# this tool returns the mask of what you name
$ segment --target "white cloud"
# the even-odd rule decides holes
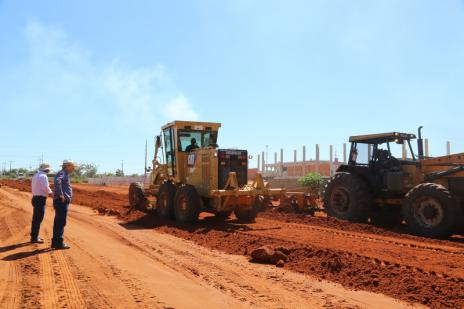
[[[84,106],[91,107],[95,112],[108,111],[92,117],[98,117],[103,121],[114,121],[115,117],[123,127],[142,128],[149,130],[157,130],[163,122],[170,121],[177,117],[188,119],[197,118],[197,114],[186,96],[179,91],[170,77],[166,68],[161,64],[145,67],[132,67],[113,59],[105,63],[98,63],[92,59],[92,52],[72,41],[64,31],[60,29],[44,25],[38,22],[30,22],[26,28],[26,37],[28,45],[28,57],[21,67],[19,79],[26,77],[26,82],[34,94],[33,100],[38,103],[42,102],[49,107],[60,105],[65,101],[70,109]],[[25,101],[31,100],[27,97]]]
[[[168,103],[165,107],[164,112],[163,110],[164,115],[167,119],[178,120],[197,120],[198,116],[190,104],[188,100],[184,95],[180,94],[175,97],[170,101]]]

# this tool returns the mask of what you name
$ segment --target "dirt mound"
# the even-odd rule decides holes
[[[313,216],[305,214],[281,211],[279,208],[272,208],[258,214],[260,217],[279,221],[317,226],[336,229],[341,231],[361,233],[367,233],[375,235],[387,236],[404,239],[408,239],[423,242],[425,239],[427,243],[432,243],[441,244],[445,243],[448,245],[452,246],[456,245],[448,240],[428,239],[410,234],[405,225],[391,227],[387,228],[378,226],[371,224],[354,223],[331,217],[321,216]]]
[[[15,180],[4,179],[0,180],[0,185],[2,185],[10,187],[17,189],[21,191],[31,191],[31,182],[29,179],[19,180]]]
[[[263,246],[256,249],[251,252],[251,262],[268,264],[272,264],[283,268],[285,262],[288,260],[288,256],[283,252],[278,249],[274,249],[267,246]],[[283,249],[287,252],[291,251],[287,249]]]
[[[128,201],[127,194],[105,191],[107,190],[96,190],[92,189],[88,190],[78,187],[73,187],[73,203],[90,207],[96,210],[98,213],[103,214],[120,216],[127,211],[128,205]],[[31,192],[31,182],[28,178],[27,180],[0,180],[0,184],[26,192]],[[53,184],[50,184],[51,188],[53,188]]]

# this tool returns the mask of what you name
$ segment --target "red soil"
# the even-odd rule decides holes
[[[461,237],[449,240],[433,240],[405,234],[402,230],[391,231],[370,225],[348,223],[330,218],[308,216],[290,213],[286,214],[271,210],[262,213],[255,223],[242,224],[233,219],[222,221],[208,215],[203,215],[197,224],[179,224],[161,219],[156,216],[135,211],[127,215],[127,194],[111,192],[104,187],[100,190],[87,190],[82,186],[76,186],[74,203],[89,206],[102,212],[119,215],[126,223],[121,223],[130,229],[152,229],[190,240],[200,245],[233,254],[240,254],[249,256],[254,249],[266,245],[272,248],[284,247],[289,249],[288,260],[285,264],[285,268],[342,284],[346,287],[381,293],[413,303],[419,303],[435,308],[443,307],[460,308],[464,306],[464,242]],[[30,190],[30,184],[26,182],[3,181],[0,183],[25,191]]]

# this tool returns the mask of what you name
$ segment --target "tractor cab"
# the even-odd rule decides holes
[[[351,136],[349,140],[351,144],[349,156],[348,164],[341,166],[338,171],[344,171],[354,173],[372,184],[372,190],[378,193],[388,196],[394,196],[398,194],[404,194],[404,190],[408,190],[408,169],[415,168],[418,162],[410,141],[416,138],[415,134],[402,133],[398,132],[374,134],[355,136]],[[411,154],[411,158],[407,159],[399,159],[393,154],[403,151],[403,149],[397,149],[396,145],[407,146]]]

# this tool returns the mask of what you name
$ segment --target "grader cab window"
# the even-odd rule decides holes
[[[176,164],[175,159],[175,155],[172,135],[172,130],[173,129],[169,128],[163,131],[165,148],[166,154],[165,152],[166,158],[166,163],[168,168],[168,172],[169,176],[174,176],[176,171],[175,170],[175,166]]]
[[[194,148],[201,148],[210,146],[214,146],[216,144],[217,132],[209,131],[205,131],[183,130],[179,130],[178,135],[178,151],[186,152]],[[195,141],[195,145],[191,144]]]

